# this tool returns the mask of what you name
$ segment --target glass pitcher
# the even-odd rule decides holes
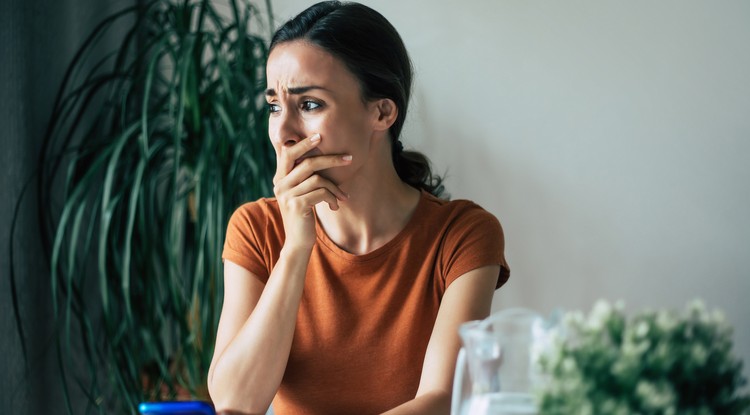
[[[453,391],[451,415],[534,415],[538,413],[533,391],[542,383],[542,376],[538,366],[538,360],[542,352],[549,347],[554,321],[547,321],[534,311],[523,309],[508,309],[494,313],[485,320],[468,322],[461,325],[459,331],[463,344],[458,356]]]

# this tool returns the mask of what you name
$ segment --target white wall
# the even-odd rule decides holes
[[[448,170],[448,186],[454,198],[474,199],[499,217],[506,231],[507,256],[512,269],[510,282],[496,294],[494,307],[525,306],[548,312],[555,308],[589,310],[596,298],[623,299],[630,310],[651,307],[681,307],[692,298],[702,298],[711,307],[721,307],[735,327],[736,350],[750,367],[750,88],[750,1],[542,1],[532,0],[441,2],[426,0],[376,0],[364,2],[381,12],[401,31],[417,70],[414,106],[405,130],[404,143],[428,154],[439,171]],[[297,0],[274,1],[276,16],[280,23],[314,2]]]

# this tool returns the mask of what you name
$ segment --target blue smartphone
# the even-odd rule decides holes
[[[138,411],[143,415],[216,415],[213,406],[206,402],[200,401],[174,401],[172,402],[144,402],[139,404]]]

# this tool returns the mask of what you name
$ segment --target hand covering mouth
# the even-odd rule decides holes
[[[295,168],[298,165],[303,161],[308,158],[321,155],[323,154],[318,151],[315,151],[318,149],[314,149],[304,154],[299,158],[295,160],[294,165]]]

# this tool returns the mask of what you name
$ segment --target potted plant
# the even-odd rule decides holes
[[[49,253],[54,307],[58,324],[58,352],[65,385],[78,384],[99,413],[135,413],[139,401],[191,397],[206,398],[205,382],[221,305],[223,237],[229,216],[239,204],[271,193],[270,185],[276,159],[267,137],[267,116],[263,96],[267,40],[261,32],[270,26],[270,5],[267,1],[268,26],[264,27],[258,10],[246,0],[229,0],[223,9],[208,0],[149,0],[105,18],[86,40],[69,67],[55,103],[41,152],[38,193],[41,209],[40,222]],[[89,370],[84,376],[73,375],[67,357],[71,348],[84,348]],[[116,49],[97,57],[99,40],[112,34],[112,27],[119,27],[122,40]]]
[[[547,382],[540,392],[540,414],[652,414],[667,415],[690,414],[718,414],[737,415],[746,414],[750,408],[750,395],[743,394],[742,389],[746,382],[742,374],[742,362],[732,354],[732,329],[720,311],[708,311],[701,301],[692,302],[682,313],[668,310],[638,312],[628,318],[621,303],[613,305],[605,301],[599,301],[587,317],[578,311],[565,314],[557,339],[541,359],[542,372],[547,376]]]

